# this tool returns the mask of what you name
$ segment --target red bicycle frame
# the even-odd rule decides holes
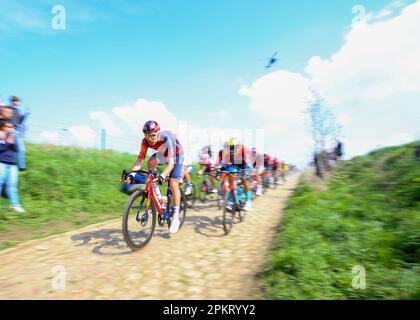
[[[152,200],[157,210],[159,215],[162,216],[164,211],[164,210],[160,201],[160,200],[154,191],[154,178],[152,174],[148,173],[147,181],[145,190],[146,190],[148,195],[148,199],[146,207],[146,212],[148,212],[150,208],[151,204]]]

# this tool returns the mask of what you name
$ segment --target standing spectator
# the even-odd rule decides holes
[[[19,98],[13,95],[10,99],[11,107],[13,111],[12,121],[15,129],[16,141],[19,150],[18,155],[18,166],[20,171],[26,171],[26,149],[24,144],[24,140],[25,122],[29,116],[29,112],[27,111],[24,113],[21,112],[18,107],[19,107],[21,102]]]
[[[14,126],[12,122],[8,120],[2,120],[0,123],[0,194],[1,194],[4,183],[6,187],[6,193],[13,209],[19,213],[25,212],[20,203],[18,195],[18,168],[16,164],[16,154],[18,151],[18,146],[16,142],[16,137],[14,133]]]
[[[337,140],[337,143],[335,151],[336,151],[335,154],[336,152],[336,157],[337,161],[341,160],[341,159],[343,155],[343,146],[341,141]]]
[[[316,175],[320,178],[322,178],[322,174],[320,166],[320,162],[319,155],[316,151],[314,154],[314,163],[316,171]]]

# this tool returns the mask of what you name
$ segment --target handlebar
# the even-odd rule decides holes
[[[125,170],[125,168],[122,172],[121,182],[127,179],[128,176],[133,173],[145,174],[148,175],[153,175],[154,179],[156,179],[158,175],[158,172],[153,170],[146,170],[142,169],[138,170]]]
[[[246,170],[248,169],[237,169],[239,170],[235,172],[224,170],[218,170],[217,173],[219,174],[223,174],[225,173],[229,175],[242,174],[246,173]]]

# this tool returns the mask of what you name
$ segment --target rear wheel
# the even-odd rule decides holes
[[[184,196],[186,196],[187,205],[189,209],[192,209],[194,206],[197,199],[197,193],[196,188],[194,184],[192,184],[191,194],[187,195]],[[185,194],[185,190],[184,193]]]
[[[122,228],[124,239],[129,247],[134,251],[144,248],[152,238],[156,223],[156,209],[152,201],[150,208],[146,213],[146,207],[148,200],[148,196],[146,192],[142,191],[137,191],[132,194],[128,201],[124,210]]]
[[[222,186],[220,185],[218,188],[217,198],[217,202],[218,210],[222,210],[224,204],[224,200],[225,196],[224,194],[225,192]]]

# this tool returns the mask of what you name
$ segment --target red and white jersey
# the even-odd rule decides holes
[[[180,143],[175,134],[169,131],[162,131],[158,133],[158,139],[157,143],[152,147],[144,137],[141,144],[141,149],[139,153],[139,159],[143,160],[146,158],[148,149],[150,148],[156,150],[162,156],[166,159],[175,158],[179,155],[183,153],[183,149]]]
[[[204,152],[200,154],[199,164],[208,168],[209,169],[215,168],[216,164],[216,162],[212,159],[208,153]]]

